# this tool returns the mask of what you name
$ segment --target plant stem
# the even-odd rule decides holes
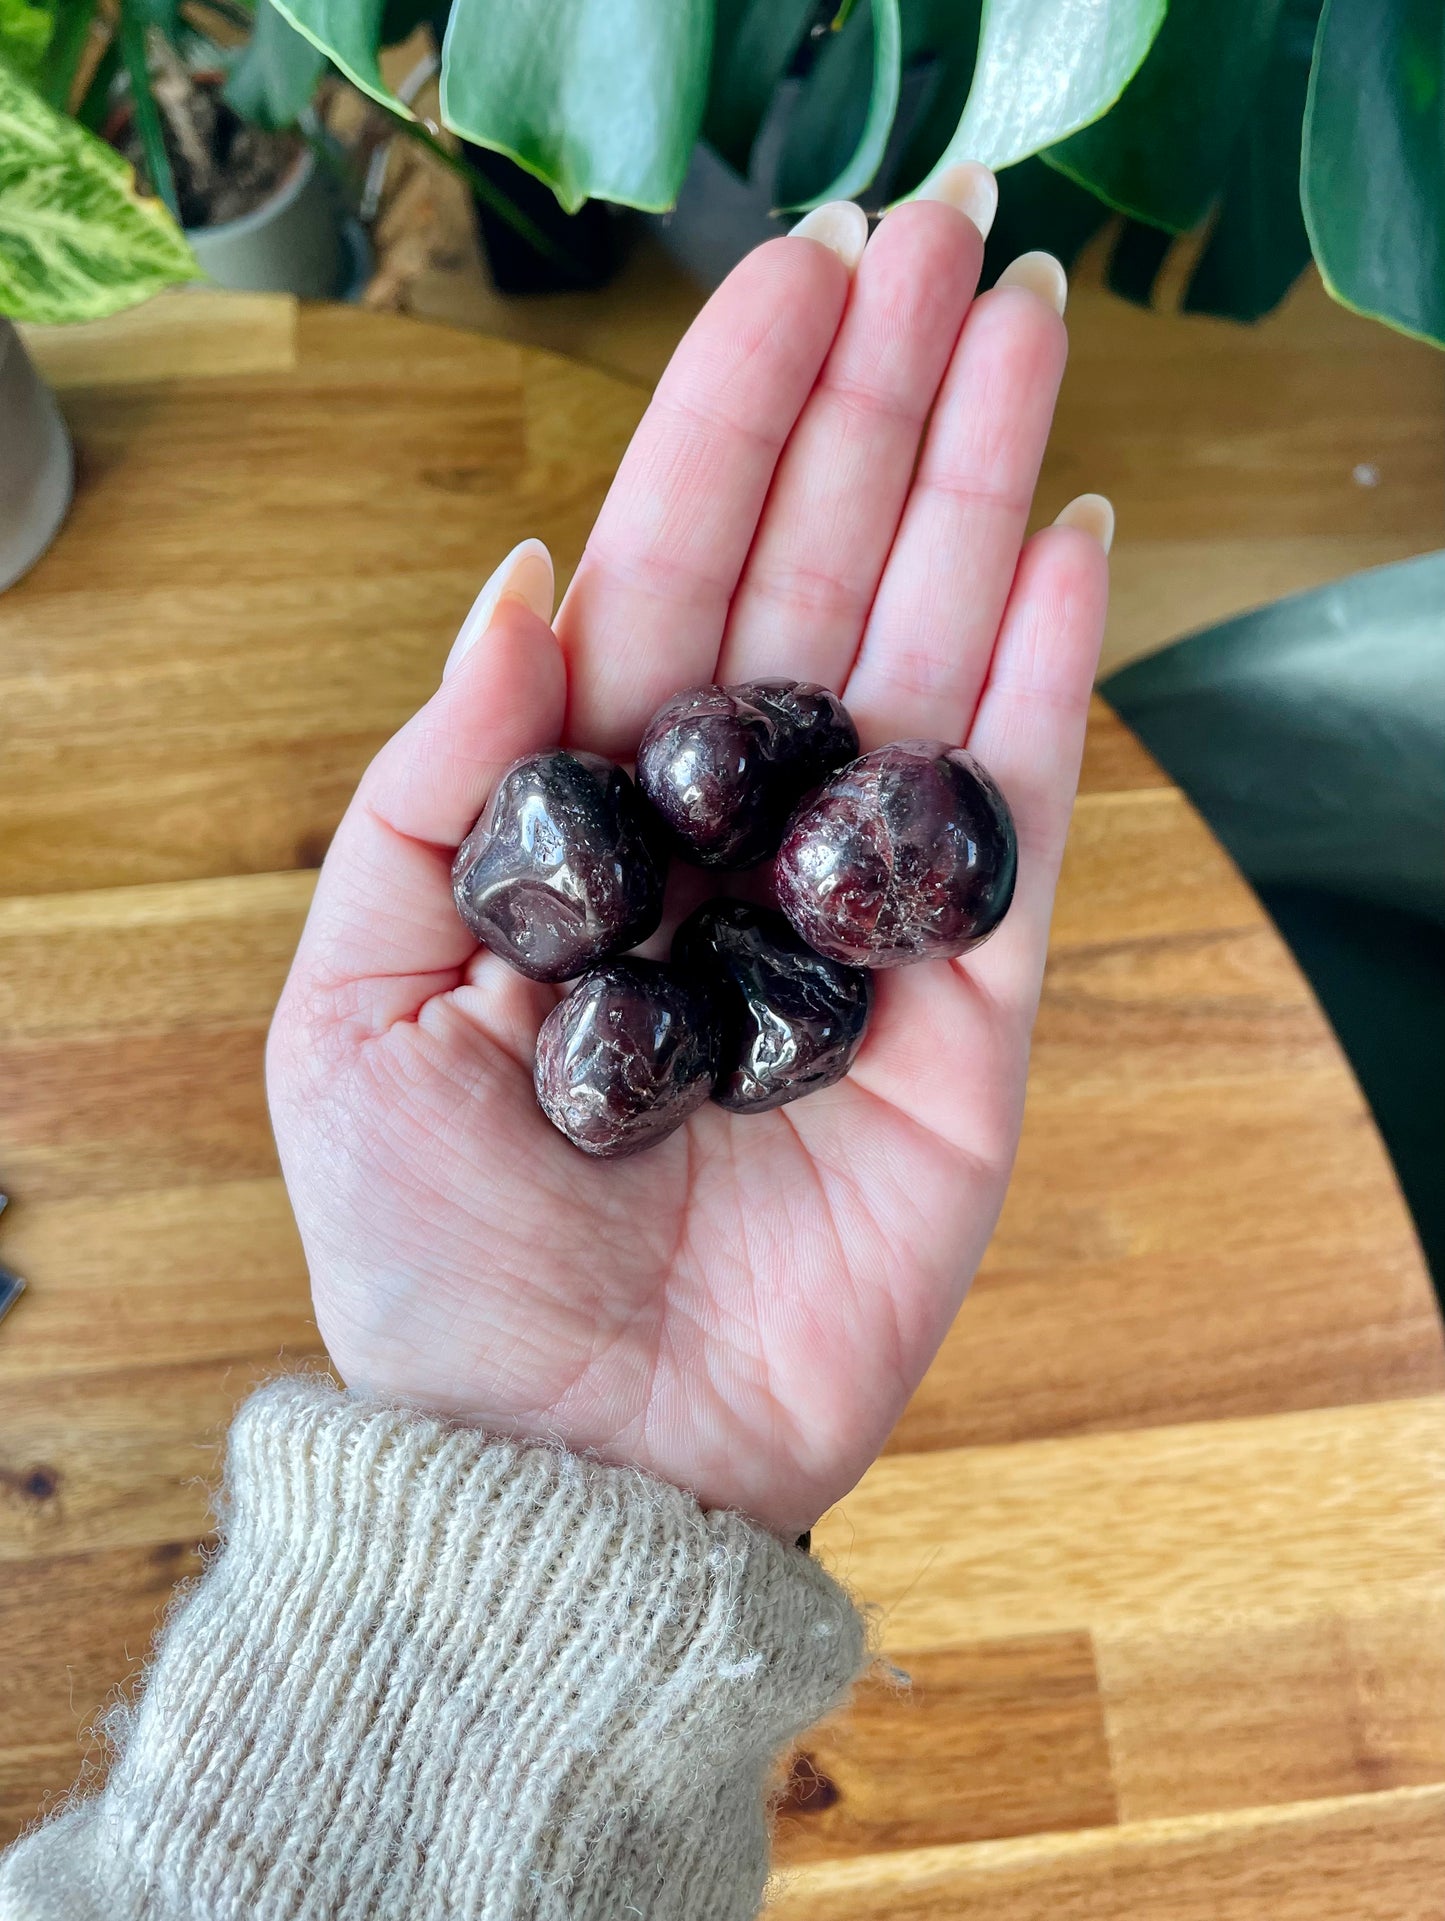
[[[120,63],[119,52],[116,41],[113,36],[107,45],[75,110],[74,116],[78,123],[93,133],[99,133],[106,117],[111,89]]]
[[[254,30],[254,13],[251,9],[234,3],[234,0],[198,0],[200,11],[214,13],[242,33],[248,33]],[[203,37],[210,38],[202,29],[196,29],[203,32]]]
[[[90,32],[96,8],[96,0],[73,0],[73,4],[62,7],[59,11],[50,43],[45,52],[40,75],[40,89],[47,101],[60,113],[68,112],[77,72]]]
[[[179,225],[180,213],[173,173],[165,145],[161,116],[150,84],[146,24],[126,0],[122,0],[118,23],[119,45],[130,83],[134,115],[151,185]]]
[[[504,193],[462,157],[452,153],[419,122],[387,109],[399,132],[420,145],[445,167],[464,181],[478,198],[517,232],[524,241],[553,264],[572,274],[580,281],[586,277],[581,264],[508,199]]]

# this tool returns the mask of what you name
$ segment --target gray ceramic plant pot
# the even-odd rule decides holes
[[[73,489],[74,465],[70,437],[53,396],[38,376],[12,323],[0,318],[0,592],[31,568],[52,542],[69,507]]]
[[[229,222],[186,230],[186,238],[206,276],[216,285],[235,290],[289,292],[304,298],[330,299],[345,292],[352,266],[335,192],[310,149],[304,149],[275,193],[251,212]]]

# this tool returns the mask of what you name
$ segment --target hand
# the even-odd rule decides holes
[[[487,629],[367,771],[331,847],[271,1036],[267,1074],[282,1161],[310,1264],[319,1328],[349,1385],[642,1468],[785,1533],[800,1532],[855,1483],[885,1441],[956,1313],[1000,1210],[1020,1124],[1027,1056],[1107,597],[1102,505],[1022,541],[1067,348],[1063,320],[1027,276],[974,300],[982,238],[956,207],[934,200],[891,211],[866,245],[856,209],[830,215],[833,244],[788,235],[752,253],[711,300],[676,353],[631,444],[552,632],[520,596],[502,597]],[[913,735],[967,742],[1000,781],[1020,830],[1019,890],[1003,928],[973,956],[881,973],[872,1028],[848,1080],[791,1106],[748,1118],[708,1105],[662,1145],[631,1160],[589,1161],[548,1125],[533,1100],[532,1042],[558,990],[525,981],[470,940],[451,903],[449,861],[509,760],[560,740],[627,760],[653,708],[677,688],[772,674],[815,679],[842,691],[867,747]]]

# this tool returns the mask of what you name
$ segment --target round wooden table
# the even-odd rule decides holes
[[[878,1466],[817,1532],[819,1552],[879,1607],[884,1649],[912,1686],[870,1685],[797,1756],[779,1829],[777,1913],[790,1919],[1322,1921],[1439,1916],[1445,1887],[1445,1353],[1427,1282],[1380,1143],[1335,1042],[1260,907],[1181,796],[1099,706],[1058,910],[1016,1183],[973,1295]],[[79,1773],[83,1725],[142,1656],[175,1581],[195,1570],[219,1439],[234,1404],[279,1361],[319,1351],[261,1092],[261,1041],[331,828],[369,754],[429,692],[480,578],[518,537],[540,532],[569,568],[645,396],[637,387],[529,349],[360,312],[199,295],[40,342],[80,448],[80,494],[58,546],[0,607],[0,1185],[13,1195],[0,1253],[32,1286],[0,1331],[0,1822],[7,1837]]]

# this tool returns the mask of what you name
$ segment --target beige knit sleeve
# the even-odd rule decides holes
[[[777,1748],[840,1700],[865,1663],[863,1623],[844,1592],[814,1560],[734,1514],[702,1512],[689,1497],[631,1470],[601,1467],[550,1447],[513,1443],[293,1379],[263,1388],[240,1412],[230,1435],[222,1552],[167,1625],[104,1793],[56,1817],[0,1859],[2,1921],[453,1921],[745,1920],[758,1910],[767,1870],[766,1776]]]

